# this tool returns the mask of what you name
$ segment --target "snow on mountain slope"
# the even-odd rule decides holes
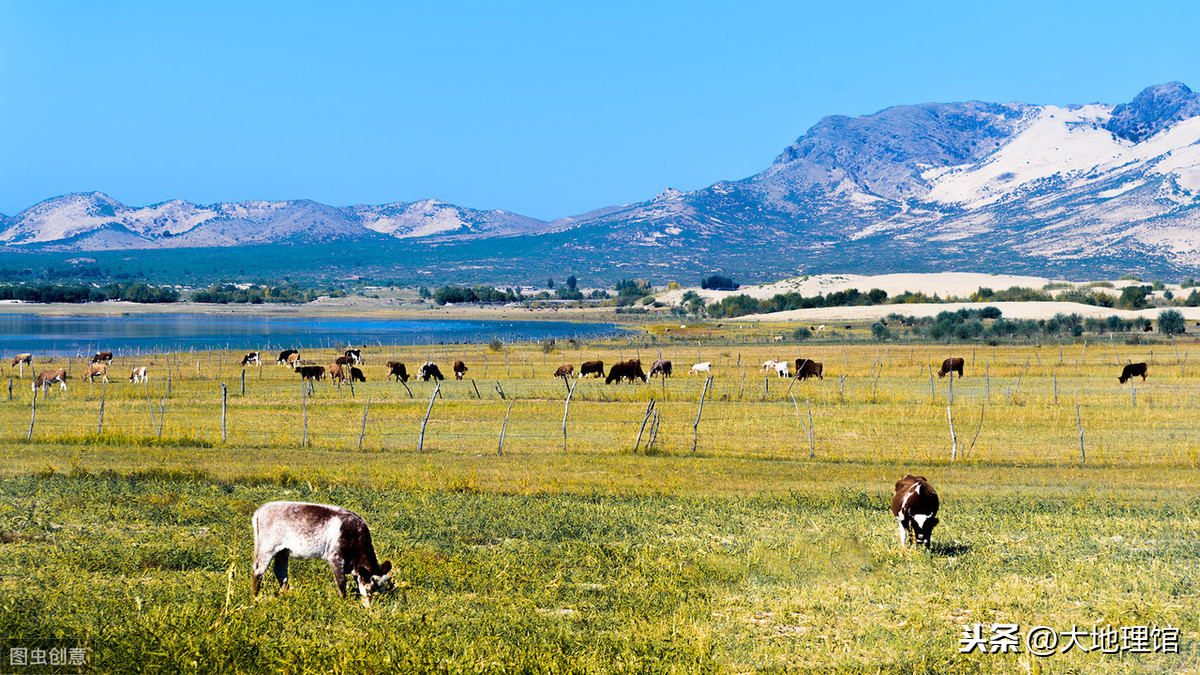
[[[1071,108],[1044,106],[1031,124],[982,162],[932,169],[921,175],[931,186],[925,197],[930,201],[955,204],[974,210],[1022,194],[1023,190],[1041,181],[1054,180],[1069,189],[1080,188],[1117,175],[1133,175],[1142,170],[1156,175],[1173,174],[1185,189],[1194,190],[1200,179],[1200,118],[1190,118],[1155,136],[1136,144],[1118,137],[1104,127],[1111,112],[1109,106],[1090,105]],[[1136,186],[1129,184],[1103,194],[1103,198],[1116,197]]]

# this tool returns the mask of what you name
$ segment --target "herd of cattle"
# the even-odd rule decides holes
[[[326,366],[303,361],[297,349],[287,349],[279,352],[276,363],[290,367],[304,380],[317,381],[329,378],[332,383],[366,382],[365,373],[358,366],[365,363],[360,349],[352,348]],[[605,375],[605,362],[598,360],[582,362],[577,375],[572,364],[561,365],[553,373],[554,378],[591,377],[604,378],[607,384],[624,381],[647,381],[652,377],[670,377],[674,371],[670,360],[655,360],[646,374],[639,358],[613,363]],[[780,377],[806,380],[812,377],[823,379],[823,364],[808,358],[797,358],[794,362],[769,360],[762,363],[760,370],[765,373],[773,371]],[[82,378],[92,382],[98,377],[108,383],[107,371],[114,358],[112,351],[94,353]],[[34,380],[33,389],[48,388],[57,383],[62,391],[67,388],[66,381],[71,377],[67,369],[42,370]],[[408,383],[410,378],[405,363],[388,360],[385,364],[385,379]],[[961,378],[964,374],[965,360],[959,356],[944,359],[937,374],[940,378],[952,373]],[[1117,379],[1123,384],[1133,377],[1140,376],[1144,382],[1147,376],[1147,364],[1143,362],[1125,365]],[[426,361],[417,371],[416,378],[425,381],[446,379],[436,363]],[[149,374],[146,366],[137,366],[132,369],[128,378],[131,383],[148,383]],[[32,365],[33,353],[22,353],[14,356],[11,365],[20,368],[20,377],[24,377],[24,366]],[[712,362],[698,362],[689,368],[688,374],[711,374]],[[251,351],[242,358],[241,365],[262,365],[261,352]],[[455,378],[461,380],[469,369],[462,360],[456,360],[451,368]]]

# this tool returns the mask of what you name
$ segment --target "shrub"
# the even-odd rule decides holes
[[[1168,335],[1173,335],[1184,334],[1186,331],[1186,322],[1184,316],[1178,310],[1167,310],[1162,312],[1158,316],[1158,326],[1161,333]]]
[[[800,326],[794,331],[792,335],[794,339],[801,340],[806,340],[812,338],[812,331],[806,326]]]
[[[885,340],[891,338],[891,330],[879,320],[870,326],[873,338],[880,340]]]

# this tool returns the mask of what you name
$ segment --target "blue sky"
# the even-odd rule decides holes
[[[1176,79],[1200,89],[1200,60],[1193,28],[1200,24],[1200,3],[898,3],[894,2],[314,3],[0,2],[0,212],[9,215],[61,193],[98,190],[138,207],[178,197],[197,202],[308,198],[337,206],[436,198],[474,208],[499,208],[547,219],[652,197],[665,188],[691,189],[760,172],[789,143],[827,114],[862,115],[896,104],[977,99],[1054,104],[1127,101],[1146,86]]]

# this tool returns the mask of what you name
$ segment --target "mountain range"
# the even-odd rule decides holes
[[[901,105],[860,117],[825,116],[756,175],[687,192],[668,189],[647,201],[605,208],[548,222],[505,211],[476,210],[435,200],[337,207],[310,201],[257,201],[203,205],[176,200],[144,207],[130,207],[96,191],[52,198],[0,221],[0,243],[9,251],[162,249],[351,242],[385,250],[412,251],[423,245],[441,247],[441,259],[485,277],[507,266],[521,270],[520,260],[499,264],[483,250],[540,261],[551,255],[566,268],[652,277],[713,271],[766,279],[808,272],[981,270],[1062,275],[1135,271],[1165,274],[1200,271],[1200,96],[1179,81],[1146,88],[1128,103],[1067,105],[971,102]]]

